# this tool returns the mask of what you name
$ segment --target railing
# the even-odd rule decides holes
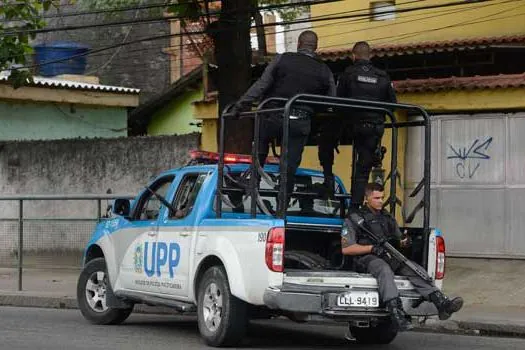
[[[115,194],[79,194],[77,195],[14,195],[0,196],[1,215],[6,217],[0,217],[0,266],[13,265],[13,254],[16,258],[16,264],[18,271],[18,290],[21,291],[23,286],[22,282],[24,262],[24,255],[31,251],[35,254],[50,255],[50,259],[56,266],[60,264],[58,260],[61,252],[73,252],[73,260],[80,262],[83,248],[88,241],[96,224],[107,216],[109,208],[109,200],[117,198],[134,198],[134,196],[126,194],[119,195]],[[105,213],[102,212],[102,201],[108,201],[108,206]],[[12,241],[9,237],[12,233],[17,232],[17,240]],[[48,226],[47,236],[42,230],[44,225]],[[33,204],[33,208],[27,208],[26,202]],[[79,230],[89,222],[88,229]],[[83,214],[88,212],[95,214],[91,216]],[[72,205],[72,200],[77,205]],[[33,212],[28,215],[28,210]],[[60,214],[55,218],[56,213]],[[33,227],[24,227],[29,225]]]

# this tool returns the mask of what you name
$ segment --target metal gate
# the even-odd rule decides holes
[[[446,237],[447,253],[451,256],[476,257],[525,258],[525,155],[525,113],[493,113],[483,114],[438,115],[432,117],[431,200],[430,225],[441,229]],[[421,178],[421,164],[423,157],[423,142],[421,130],[414,128],[408,130],[405,186],[408,194]],[[410,208],[419,198],[405,198]]]

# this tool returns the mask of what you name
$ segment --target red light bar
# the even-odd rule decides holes
[[[211,152],[198,150],[191,150],[190,155],[191,159],[196,160],[202,160],[218,162],[219,160],[219,153],[215,152]],[[252,157],[248,155],[239,154],[225,153],[224,156],[224,162],[230,164],[232,163],[249,164],[252,162]],[[267,157],[266,164],[279,164],[279,159],[276,157]]]

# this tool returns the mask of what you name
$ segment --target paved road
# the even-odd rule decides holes
[[[94,326],[87,323],[77,310],[62,310],[0,307],[0,349],[38,349],[42,350],[53,349],[146,349],[150,350],[163,349],[179,349],[188,350],[205,348],[199,336],[194,318],[190,317],[148,315],[134,314],[121,326]],[[344,327],[335,326],[300,325],[289,322],[258,322],[251,325],[249,337],[243,347],[255,349],[373,349],[346,342],[343,338]],[[525,339],[514,339],[448,335],[411,332],[402,334],[391,344],[381,349],[418,350],[458,350],[496,350],[525,349]]]

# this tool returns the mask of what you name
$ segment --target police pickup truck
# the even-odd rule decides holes
[[[218,177],[217,154],[197,151],[191,153],[196,165],[186,166],[162,173],[132,200],[118,199],[114,201],[111,216],[98,224],[85,250],[82,271],[79,277],[77,291],[78,304],[84,317],[94,324],[119,324],[129,317],[135,303],[168,306],[182,312],[197,312],[199,332],[207,344],[213,346],[229,346],[237,344],[244,336],[250,319],[259,318],[287,317],[298,322],[321,318],[347,322],[355,339],[362,343],[390,343],[398,332],[391,323],[388,313],[379,302],[377,282],[371,275],[355,273],[351,259],[342,257],[340,243],[341,218],[339,213],[341,202],[327,199],[292,199],[286,213],[286,221],[259,211],[254,219],[241,205],[233,207],[222,203],[220,219],[216,216],[217,204],[215,197]],[[444,277],[445,247],[442,234],[434,228],[425,240],[417,229],[408,229],[414,244],[404,254],[427,268],[429,274],[439,287]],[[397,283],[407,314],[425,317],[438,314],[433,304],[421,301],[409,281],[403,277],[396,277]],[[300,168],[296,175],[296,192],[323,181],[322,172]],[[240,173],[248,168],[252,157],[228,154],[224,158],[230,174]],[[263,169],[269,174],[278,174],[278,166],[270,162]],[[275,204],[276,198],[268,196],[263,199],[269,207]],[[338,193],[346,193],[342,182],[337,177]],[[262,180],[261,188],[267,185]]]

